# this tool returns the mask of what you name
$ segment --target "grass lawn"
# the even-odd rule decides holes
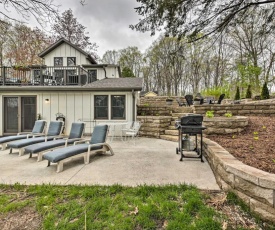
[[[29,217],[24,221],[32,220],[33,225],[36,221],[36,226],[29,225],[27,229],[126,229],[195,229],[210,230],[223,229],[223,224],[227,217],[206,204],[207,194],[200,191],[195,187],[184,185],[150,186],[127,187],[118,185],[110,186],[60,186],[44,185],[28,186],[16,184],[11,186],[7,185],[0,185],[0,218],[3,224],[8,218],[12,218],[16,221],[21,221],[23,213],[29,213]]]

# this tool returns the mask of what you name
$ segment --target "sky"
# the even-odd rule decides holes
[[[137,46],[142,53],[151,45],[153,41],[157,39],[157,35],[152,37],[151,38],[150,33],[143,33],[131,30],[128,25],[138,23],[139,17],[134,8],[140,5],[134,0],[86,0],[84,6],[80,4],[80,0],[53,0],[53,4],[61,6],[59,8],[60,13],[64,12],[65,10],[72,9],[74,17],[76,17],[79,23],[86,27],[86,32],[89,32],[90,41],[98,44],[97,53],[102,59],[103,54],[108,50],[117,50],[129,47],[130,46]],[[27,25],[32,27],[38,25],[32,17]],[[14,12],[14,16],[16,17],[16,13]]]

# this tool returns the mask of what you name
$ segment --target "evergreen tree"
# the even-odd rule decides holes
[[[132,70],[128,67],[124,67],[122,70],[122,77],[135,77],[135,76]]]
[[[92,55],[97,59],[98,57],[96,53],[97,49],[97,44],[90,41],[90,37],[88,36],[89,32],[86,31],[86,27],[81,24],[77,21],[77,18],[75,18],[71,9],[64,11],[61,16],[56,19],[54,24],[52,26],[52,31],[54,35],[55,36],[53,36],[56,41],[61,38],[64,38],[78,47],[82,49],[87,52],[87,53]]]
[[[269,99],[270,98],[269,91],[267,86],[267,82],[265,82],[262,89],[261,95],[261,99]]]
[[[246,93],[246,98],[252,98],[251,85],[248,85],[248,87]]]
[[[235,100],[240,100],[240,93],[239,86],[237,86],[237,88],[235,96]]]

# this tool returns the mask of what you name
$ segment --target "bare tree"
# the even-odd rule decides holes
[[[19,22],[17,17],[13,15],[11,15],[13,10],[20,16],[24,18],[25,20],[29,20],[31,16],[35,18],[38,23],[42,24],[50,21],[58,16],[58,6],[53,3],[53,0],[3,0],[5,1],[0,1],[0,6],[2,6],[0,12],[0,23],[2,22],[3,24],[3,20],[1,22],[1,19],[9,19],[10,20]]]

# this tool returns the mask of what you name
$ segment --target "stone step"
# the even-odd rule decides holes
[[[178,135],[178,130],[165,130],[165,135],[179,136]]]
[[[173,125],[172,125],[167,128],[170,130],[176,130],[176,127]]]
[[[160,139],[171,141],[176,142],[178,142],[178,136],[164,135],[160,135]]]

